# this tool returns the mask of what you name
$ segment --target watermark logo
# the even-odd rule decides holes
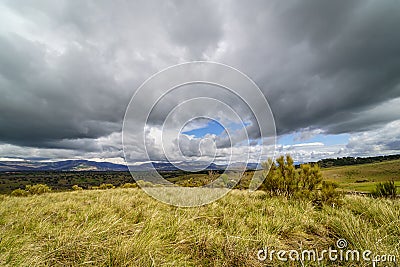
[[[336,243],[337,248],[342,249],[346,248],[348,245],[347,241],[344,239],[338,239]]]
[[[329,247],[329,248],[320,251],[316,249],[300,250],[276,250],[267,247],[259,250],[257,253],[258,260],[264,262],[270,262],[277,261],[286,262],[291,261],[303,263],[308,261],[319,262],[370,262],[372,266],[378,266],[378,262],[386,265],[380,265],[381,266],[397,266],[395,255],[381,254],[375,254],[370,250],[349,249],[347,240],[343,239],[338,239],[336,243],[336,248]]]
[[[172,205],[189,207],[207,204],[218,199],[231,190],[240,180],[249,162],[260,163],[266,155],[274,159],[275,153],[276,132],[273,114],[264,95],[255,83],[246,75],[233,67],[219,63],[204,61],[197,61],[175,65],[158,72],[145,81],[136,91],[131,99],[126,111],[123,123],[123,149],[126,162],[133,177],[137,175],[134,167],[138,161],[147,162],[151,168],[150,173],[139,178],[144,181],[139,184],[145,192],[158,200]],[[223,158],[225,171],[207,184],[199,187],[180,187],[163,178],[158,168],[153,165],[155,161],[161,168],[165,162],[173,165],[176,170],[189,171],[205,171],[210,170],[209,166],[215,166]],[[223,128],[222,134],[208,134],[199,137],[189,133],[191,126],[207,122]],[[249,189],[255,190],[264,182],[261,175],[252,176]],[[240,165],[233,157],[240,155]]]

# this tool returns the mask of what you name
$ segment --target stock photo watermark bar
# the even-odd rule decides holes
[[[317,249],[305,249],[297,250],[293,249],[289,250],[278,250],[268,247],[258,250],[257,255],[258,260],[265,263],[277,261],[284,262],[297,262],[301,263],[308,262],[350,262],[360,263],[362,262],[371,263],[371,266],[397,266],[396,256],[391,254],[376,254],[372,251],[368,249],[363,250],[357,249],[352,249],[348,248],[348,242],[344,239],[338,239],[336,243],[336,248],[329,247],[328,249],[319,250]],[[380,263],[385,265],[377,265]]]

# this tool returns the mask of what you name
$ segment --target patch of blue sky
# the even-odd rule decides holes
[[[194,129],[187,131],[182,132],[183,134],[195,136],[196,138],[200,138],[206,136],[207,134],[211,134],[220,135],[224,133],[224,127],[218,122],[214,120],[209,120],[207,124],[205,126]],[[231,134],[235,131],[247,126],[251,124],[248,122],[244,122],[244,125],[240,123],[235,123],[233,122],[226,125],[226,126]]]
[[[223,126],[219,123],[218,122],[213,120],[209,120],[207,124],[203,127],[198,128],[187,131],[181,132],[184,134],[188,135],[192,135],[198,138],[200,138],[206,136],[207,134],[211,134],[220,135],[224,130]]]

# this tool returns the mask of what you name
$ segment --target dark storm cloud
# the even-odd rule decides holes
[[[242,30],[239,30],[240,40],[247,40],[232,53],[239,56],[234,63],[250,72],[267,96],[276,117],[278,133],[287,133],[306,127],[324,128],[330,133],[352,132],[362,130],[367,126],[371,128],[371,122],[377,123],[375,115],[366,113],[364,117],[358,117],[359,113],[375,107],[387,100],[400,96],[400,57],[398,47],[400,47],[400,34],[396,29],[400,22],[400,3],[396,1],[260,1],[251,5],[247,11],[242,6],[234,8],[231,17],[239,19],[237,26],[242,26]],[[356,121],[361,118],[365,123],[340,124],[344,121]],[[232,40],[238,37],[232,36]]]
[[[0,37],[0,62],[4,63],[1,70],[1,91],[0,106],[1,116],[0,123],[1,133],[0,137],[1,141],[24,145],[32,145],[39,146],[53,140],[83,138],[95,138],[109,134],[120,129],[121,117],[124,111],[124,107],[120,105],[123,92],[117,93],[120,89],[103,67],[104,63],[87,49],[71,49],[53,62],[46,62],[44,47],[14,35],[10,35],[6,37]]]
[[[215,2],[209,1],[187,1],[182,0],[178,1],[172,1],[168,4],[164,14],[166,23],[166,27],[168,34],[172,41],[178,45],[184,46],[188,53],[188,57],[197,60],[202,58],[202,54],[208,50],[213,50],[217,48],[218,41],[223,34],[223,26],[224,24],[223,17],[218,9],[219,5]]]
[[[86,152],[118,150],[117,146],[108,147],[104,138],[120,131],[125,108],[135,89],[152,74],[168,66],[190,60],[214,60],[231,65],[246,73],[256,81],[271,105],[279,135],[305,129],[328,133],[351,133],[363,131],[372,131],[400,118],[400,111],[396,99],[400,97],[400,33],[397,28],[400,23],[400,2],[396,0],[370,1],[283,1],[270,1],[147,1],[6,1],[2,3],[0,35],[0,143],[47,148],[64,148]],[[151,123],[160,124],[165,115],[166,105],[154,113]],[[248,128],[250,138],[257,138],[260,134],[251,115],[252,122]],[[234,98],[227,96],[224,102],[246,112],[247,107],[241,107]],[[178,97],[168,102],[171,107],[186,97]],[[211,107],[206,111],[212,115],[218,112]],[[396,147],[396,141],[387,146]]]

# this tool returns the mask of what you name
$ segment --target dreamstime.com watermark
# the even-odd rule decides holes
[[[282,262],[286,262],[290,261],[303,263],[308,261],[319,262],[325,261],[336,262],[370,262],[372,266],[397,266],[396,257],[395,255],[381,254],[375,254],[370,250],[347,249],[348,244],[345,239],[339,239],[336,243],[336,249],[331,247],[320,251],[316,249],[302,250],[276,250],[266,247],[257,251],[257,257],[259,261],[265,262],[277,260]],[[385,265],[377,265],[380,263]]]

